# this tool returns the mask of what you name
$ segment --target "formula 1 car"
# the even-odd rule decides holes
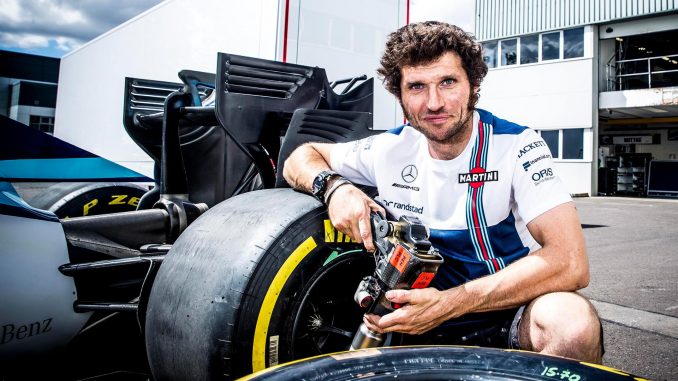
[[[450,379],[461,379],[472,373],[479,379],[624,379],[628,376],[568,360],[502,351],[457,348],[448,350],[395,352],[384,349],[367,349],[276,367],[282,363],[349,349],[364,314],[353,295],[363,278],[376,273],[375,259],[331,225],[324,206],[311,196],[289,189],[281,175],[285,157],[304,141],[339,142],[372,136],[372,81],[365,76],[329,83],[323,69],[219,53],[216,74],[182,71],[180,84],[127,77],[123,123],[130,136],[156,162],[154,188],[134,197],[124,193],[139,187],[114,188],[121,181],[149,181],[144,177],[110,165],[105,171],[99,166],[77,167],[75,159],[97,159],[82,153],[52,152],[50,158],[68,156],[73,175],[59,177],[80,181],[107,180],[104,186],[48,192],[37,208],[24,202],[9,182],[43,179],[44,175],[23,175],[15,167],[23,163],[5,153],[0,162],[0,294],[2,309],[0,313],[0,379],[32,378],[38,375],[62,379],[80,379],[112,372],[117,368],[91,369],[92,361],[128,355],[142,362],[121,378],[130,379],[134,372],[158,380],[233,379],[254,373],[253,379],[341,379],[387,375],[394,377],[434,376],[433,367],[419,367],[422,374],[403,364],[449,364],[436,367]],[[95,205],[124,205],[135,210],[114,209],[96,212]],[[370,367],[361,365],[373,358]],[[341,94],[334,90],[343,83]]]
[[[146,325],[158,326],[157,309],[151,309],[150,302],[153,288],[164,288],[164,274],[171,266],[159,273],[160,265],[198,216],[219,213],[219,202],[253,190],[287,186],[281,177],[282,159],[301,143],[312,140],[330,142],[371,136],[373,80],[364,76],[330,83],[323,69],[221,53],[217,56],[217,75],[186,70],[179,73],[182,84],[132,78],[126,78],[124,126],[132,139],[155,161],[155,180],[133,173],[89,153],[26,128],[22,129],[6,117],[1,120],[9,138],[2,141],[0,205],[0,282],[2,298],[0,357],[3,372],[11,368],[38,371],[48,367],[10,367],[37,357],[53,358],[75,341],[98,330],[110,330],[105,324],[114,319],[132,320],[127,330],[147,332]],[[47,180],[70,180],[78,183],[60,184],[25,204],[9,182]],[[319,209],[310,197],[302,196],[304,207],[292,211],[290,223],[302,210]],[[243,229],[239,235],[248,238],[245,219],[234,223],[222,221],[231,229]],[[206,289],[198,285],[181,285],[172,282],[171,292]],[[223,293],[223,299],[210,300],[216,306],[230,305],[236,296]],[[277,205],[287,203],[272,190],[275,195],[262,197]],[[241,282],[248,269],[234,270],[233,282]],[[129,183],[155,181],[155,185],[150,191]],[[339,246],[358,250],[358,246],[339,236]],[[153,340],[144,340],[152,348],[162,336],[151,327]],[[252,365],[233,369],[234,376],[252,372]],[[268,220],[277,225],[284,223],[276,215],[274,207]],[[69,366],[75,378],[90,375]],[[239,253],[226,261],[231,263],[247,257]],[[243,244],[231,241],[231,248],[240,250]],[[33,147],[19,147],[21,142],[31,142]],[[218,261],[227,252],[215,251]],[[288,189],[281,193],[301,196]],[[235,355],[237,347],[226,349]],[[220,349],[220,357],[228,355]],[[246,316],[238,319],[252,321]]]

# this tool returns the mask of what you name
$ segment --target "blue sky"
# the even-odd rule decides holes
[[[0,50],[8,50],[60,58],[68,52],[158,4],[163,0],[0,0]],[[454,23],[466,30],[473,31],[473,0],[410,0],[410,21],[436,20]]]

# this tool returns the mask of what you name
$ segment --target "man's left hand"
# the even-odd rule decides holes
[[[363,320],[369,329],[373,331],[382,333],[391,332],[398,332],[417,335],[424,333],[436,327],[445,321],[455,316],[450,316],[449,306],[446,294],[433,288],[427,288],[425,289],[399,290],[391,290],[386,293],[386,297],[390,302],[403,305],[402,307],[388,314],[381,317],[373,314],[365,315]]]

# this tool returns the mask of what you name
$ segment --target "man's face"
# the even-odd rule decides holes
[[[431,141],[439,143],[453,143],[462,138],[463,133],[470,124],[472,113],[469,107],[471,92],[470,82],[458,54],[454,52],[447,52],[436,61],[428,64],[417,66],[404,66],[401,70],[401,104],[406,117],[413,126],[420,131]]]

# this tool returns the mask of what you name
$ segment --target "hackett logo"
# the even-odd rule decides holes
[[[523,147],[519,152],[518,158],[520,158],[526,153],[538,147],[542,147],[547,145],[544,141],[537,141],[532,143],[531,143]]]
[[[498,181],[498,171],[493,171],[487,172],[484,168],[480,167],[476,167],[471,170],[470,173],[459,173],[459,183],[469,183],[472,188],[477,188],[481,186],[486,182],[493,181]]]

